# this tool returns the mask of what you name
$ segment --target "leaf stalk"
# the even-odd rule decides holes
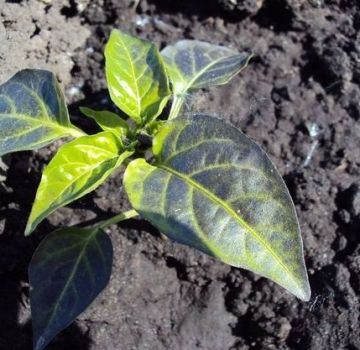
[[[168,119],[170,120],[175,118],[178,116],[185,101],[185,95],[174,95],[172,104]]]
[[[118,214],[109,219],[103,221],[97,224],[95,227],[102,229],[104,229],[110,226],[118,223],[135,217],[139,215],[140,214],[136,211],[132,209]]]

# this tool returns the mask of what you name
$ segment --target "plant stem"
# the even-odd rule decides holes
[[[107,220],[105,220],[97,224],[96,227],[99,228],[103,229],[108,227],[114,224],[116,224],[120,222],[125,220],[130,219],[139,215],[135,210],[132,209],[125,212],[120,213]]]
[[[179,114],[182,107],[185,101],[185,96],[183,95],[174,95],[172,104],[168,119],[170,120],[176,118]]]

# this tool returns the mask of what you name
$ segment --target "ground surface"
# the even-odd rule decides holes
[[[46,66],[56,71],[65,85],[74,121],[81,124],[77,107],[86,104],[99,108],[109,102],[105,88],[102,49],[111,28],[116,27],[152,40],[163,46],[184,37],[198,39],[242,49],[251,49],[256,55],[249,68],[228,85],[199,93],[194,99],[193,109],[220,115],[242,129],[263,146],[284,176],[296,205],[304,239],[306,259],[313,295],[309,303],[301,302],[274,284],[249,272],[229,267],[192,249],[163,240],[154,228],[142,221],[134,220],[110,231],[116,253],[111,283],[95,304],[53,342],[49,349],[126,349],[177,350],[208,349],[215,350],[242,349],[302,349],[321,350],[360,349],[359,295],[360,291],[360,8],[358,0],[298,0],[249,0],[169,1],[165,0],[21,1],[0,1],[0,75],[3,80],[14,70],[27,66]],[[56,213],[28,240],[22,234],[42,169],[56,149],[55,145],[35,153],[26,152],[4,157],[0,167],[0,349],[31,349],[31,331],[28,299],[27,264],[41,237],[54,228],[109,215],[128,207],[119,173],[93,194]]]

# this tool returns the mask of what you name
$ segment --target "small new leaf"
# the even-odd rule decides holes
[[[86,116],[94,120],[99,126],[102,130],[107,131],[113,132],[121,141],[126,137],[129,129],[129,125],[122,119],[117,114],[110,111],[97,111],[90,108],[84,107],[80,107],[80,111]]]
[[[30,298],[32,315],[32,321],[34,340],[34,350],[42,350],[59,332],[65,328],[81,313],[87,308],[108,283],[111,272],[113,256],[113,251],[111,241],[107,235],[100,229],[82,228],[67,228],[53,232],[44,239],[35,252],[29,265]]]
[[[61,147],[58,152],[45,169],[41,180],[27,225],[25,235],[29,235],[44,218],[57,209],[70,203],[92,191],[105,181],[108,176],[128,157],[133,153],[129,151],[123,152],[116,136],[110,132],[102,132],[95,135],[81,137]]]
[[[164,126],[154,138],[153,151],[156,161],[152,166],[143,159],[136,159],[129,164],[124,175],[124,185],[134,209],[163,233],[176,241],[194,247],[231,265],[247,269],[273,280],[303,300],[309,300],[310,290],[303,255],[302,241],[294,206],[288,191],[281,177],[265,153],[256,144],[237,129],[219,119],[202,115],[192,117],[175,119]]]
[[[153,120],[161,113],[167,102],[171,94],[167,77],[162,59],[155,45],[151,43],[126,34],[118,30],[113,30],[105,49],[106,69],[106,74],[110,95],[113,102],[123,111],[132,118],[139,124]]]
[[[71,124],[69,118],[63,95],[55,77],[50,71],[25,69],[17,73],[9,80],[0,87],[0,156],[11,152],[37,149],[46,145],[59,138],[66,136],[80,137],[86,134]]]

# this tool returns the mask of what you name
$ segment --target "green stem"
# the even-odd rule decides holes
[[[170,120],[176,118],[179,114],[182,107],[185,101],[185,95],[174,95],[172,104],[168,119]]]
[[[136,211],[132,209],[125,212],[120,213],[107,220],[105,220],[97,224],[96,227],[99,228],[104,229],[114,224],[116,224],[120,222],[125,220],[130,219],[139,215]]]

